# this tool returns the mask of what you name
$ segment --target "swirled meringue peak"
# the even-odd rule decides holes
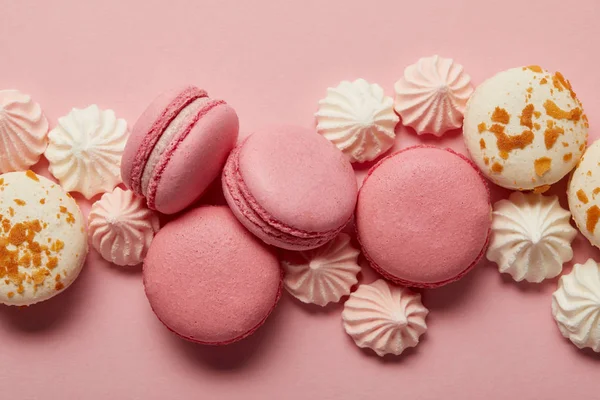
[[[395,137],[395,127],[400,120],[393,110],[393,99],[385,95],[381,86],[369,83],[363,79],[358,79],[353,82],[343,80],[336,88],[327,88],[327,96],[319,102],[319,109],[315,115],[317,119],[317,131],[337,146],[351,161],[360,163],[374,160],[393,146]]]
[[[49,170],[59,181],[64,190],[80,192],[88,199],[99,193],[108,192],[121,182],[120,169],[121,159],[128,136],[126,120],[116,118],[114,111],[110,110],[100,110],[97,105],[92,105],[84,109],[75,108],[66,116],[59,118],[58,124],[49,134],[49,145],[44,154],[49,161]]]
[[[104,194],[98,201],[93,204],[89,216],[89,234],[91,243],[104,259],[120,266],[136,265],[142,262],[159,227],[159,220],[157,215],[147,207],[143,198],[135,196],[133,192],[116,187],[113,192]]]
[[[563,263],[571,260],[573,256],[571,244],[577,234],[576,229],[571,226],[570,221],[571,213],[561,207],[556,196],[544,196],[540,194],[513,192],[507,200],[500,200],[494,206],[491,239],[487,254],[488,260],[497,263],[500,272],[509,274],[517,281],[541,282],[545,279],[554,278],[562,272]]]
[[[560,278],[557,290],[552,295],[552,313],[563,336],[569,339],[579,348],[590,348],[596,352],[600,352],[600,267],[594,259],[589,259],[583,264],[575,264],[571,273],[565,275]]]
[[[37,163],[47,144],[48,122],[38,103],[32,101],[31,97],[16,90],[0,90],[0,173],[25,170]]]
[[[403,77],[396,82],[395,87],[396,96],[394,107],[396,111],[401,117],[404,125],[412,127],[420,135],[426,133],[440,136],[447,131],[461,127],[467,102],[474,90],[471,84],[471,77],[465,73],[462,65],[456,63],[451,59],[435,56],[418,59],[417,63],[409,66],[405,69]]]
[[[426,332],[427,328],[425,320],[429,311],[423,306],[420,295],[406,288],[392,285],[381,279],[371,284],[359,286],[346,302],[342,314],[343,324],[346,331],[360,348],[371,348],[380,356],[387,354],[400,355],[405,349],[416,346],[419,342],[419,337]]]
[[[288,292],[304,303],[311,303],[323,306],[331,302],[338,302],[342,296],[350,294],[351,287],[357,283],[357,274],[361,269],[357,261],[360,251],[353,247],[350,242],[350,236],[341,232],[337,237],[325,245],[313,250],[298,252],[287,251],[282,255],[281,264],[285,272],[284,285]]]

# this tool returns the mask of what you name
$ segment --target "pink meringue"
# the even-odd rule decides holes
[[[288,292],[304,303],[311,303],[323,306],[331,302],[338,302],[342,296],[350,294],[351,287],[357,283],[357,274],[361,269],[357,261],[360,251],[352,246],[350,242],[350,236],[341,232],[335,239],[321,247],[313,250],[301,252],[285,252],[282,257],[281,264],[285,272],[284,285]]]
[[[121,266],[141,264],[156,233],[159,229],[159,220],[157,214],[148,209],[143,199],[134,195],[131,191],[117,187],[110,193],[106,193],[92,206],[89,216],[89,233],[92,245],[100,254],[106,260]]]
[[[38,103],[32,101],[31,97],[16,90],[1,90],[0,95],[0,173],[25,170],[37,163],[41,155],[45,151],[47,144],[48,122]]]
[[[364,284],[359,286],[346,302],[342,314],[343,324],[346,331],[360,348],[370,348],[380,356],[387,354],[400,355],[405,349],[416,346],[419,342],[419,337],[427,331],[425,319],[429,311],[423,306],[420,295],[406,288],[392,285],[381,279],[369,285]]]
[[[451,59],[435,56],[419,59],[417,63],[406,68],[404,72],[404,77],[397,81],[395,85],[396,96],[394,108],[401,117],[404,125],[412,127],[419,134],[428,133],[440,136],[446,131],[461,127],[467,102],[474,90],[471,84],[471,77],[464,72],[462,65],[456,63]]]

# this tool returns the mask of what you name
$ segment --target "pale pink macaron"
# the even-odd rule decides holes
[[[383,159],[370,170],[359,193],[355,217],[357,233],[364,254],[373,268],[385,277],[395,283],[407,286],[433,288],[458,280],[476,265],[484,253],[488,243],[491,225],[491,204],[487,184],[472,162],[465,157],[450,150],[427,146],[417,146],[402,150]]]
[[[194,86],[187,86],[165,92],[154,100],[138,120],[133,129],[124,151],[121,167],[122,178],[126,186],[138,195],[146,197],[149,208],[168,214],[176,213],[187,207],[201,196],[210,184],[220,173],[228,155],[237,141],[239,125],[238,117],[233,108],[223,101],[210,99],[206,92]]]
[[[223,172],[222,184],[226,200],[237,218],[253,233],[265,242],[278,247],[293,250],[304,250],[318,247],[333,239],[350,221],[356,204],[357,190],[356,178],[348,159],[330,142],[310,129],[288,126],[269,128],[251,135],[231,153]]]
[[[226,206],[204,206],[189,211],[169,223],[159,231],[152,243],[144,261],[143,276],[146,295],[155,314],[168,329],[185,339],[202,344],[223,345],[240,340],[254,333],[265,321],[275,307],[281,295],[281,281],[282,275],[277,258],[272,250],[244,228]]]

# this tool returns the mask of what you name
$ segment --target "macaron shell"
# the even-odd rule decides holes
[[[351,217],[356,203],[357,188],[355,175],[349,161],[332,143],[317,133],[305,128],[289,126],[268,128],[249,137],[242,147],[239,157],[239,171],[248,190],[264,211],[280,222],[296,229],[311,232],[325,232],[338,229],[347,223]]]
[[[187,212],[161,229],[153,241],[144,263],[143,274],[146,294],[157,317],[171,330],[185,339],[204,344],[226,344],[242,339],[255,331],[265,320],[274,308],[281,294],[281,271],[275,254],[241,225],[227,207],[204,206]]]
[[[417,146],[389,156],[372,168],[360,191],[355,218],[358,236],[365,254],[375,269],[394,282],[410,286],[433,287],[448,283],[461,277],[481,258],[487,244],[491,222],[491,206],[487,187],[481,175],[467,159],[448,150],[423,146]]]
[[[150,180],[150,185],[157,185],[155,196],[153,199],[154,207],[157,211],[168,214],[180,211],[192,203],[202,195],[214,179],[219,176],[230,152],[234,147],[238,136],[239,122],[235,109],[224,103],[215,107],[201,117],[184,140],[178,144],[176,149],[169,159],[159,181]]]

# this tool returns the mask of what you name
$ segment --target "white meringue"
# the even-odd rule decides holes
[[[341,232],[334,240],[317,249],[300,252],[287,252],[282,255],[281,264],[285,272],[284,285],[288,292],[304,303],[311,303],[323,306],[331,302],[338,302],[342,296],[350,294],[351,287],[358,282],[357,275],[361,269],[357,261],[360,251],[354,248],[350,242],[350,236]]]
[[[507,200],[500,200],[494,206],[490,245],[487,251],[487,259],[497,263],[500,272],[509,274],[517,281],[541,282],[545,279],[554,278],[560,274],[564,263],[571,260],[573,256],[571,244],[578,232],[570,224],[570,212],[561,207],[556,196],[543,196],[539,194],[524,194],[520,192],[513,192]]]
[[[100,110],[97,105],[92,105],[84,109],[74,109],[66,116],[59,118],[59,124],[49,134],[49,145],[44,154],[49,161],[49,171],[58,179],[65,190],[81,192],[88,200],[99,193],[110,191],[121,182],[120,167],[122,154],[128,137],[127,124],[125,120],[116,118],[114,111],[110,110]]]
[[[552,295],[552,313],[563,336],[569,339],[579,348],[590,348],[596,352],[600,352],[600,267],[594,259],[589,259],[583,264],[575,264],[571,273],[565,275],[560,278],[557,290]]]
[[[446,131],[461,127],[467,102],[473,91],[470,76],[465,73],[462,65],[456,63],[451,59],[435,56],[418,59],[417,63],[409,66],[405,69],[403,78],[399,79],[395,85],[396,96],[394,108],[402,118],[402,123],[413,128],[418,134],[429,133],[440,136]]]
[[[399,117],[393,112],[393,98],[384,95],[383,89],[378,84],[371,84],[363,79],[358,79],[353,82],[343,81],[335,88],[328,88],[326,98],[319,101],[319,109],[315,115],[317,119],[317,131],[337,146],[342,152],[348,156],[351,162],[365,162],[374,160],[393,146],[395,138],[395,127],[399,121]]]
[[[0,173],[24,170],[37,163],[47,146],[48,122],[38,103],[32,101],[31,97],[16,90],[1,90],[0,95]]]
[[[389,285],[385,280],[381,279],[371,284],[359,286],[346,302],[342,314],[343,324],[346,331],[360,348],[371,348],[380,356],[387,354],[399,355],[407,348],[416,346],[419,342],[419,337],[427,331],[425,319],[429,311],[424,307],[421,301],[421,295],[413,292],[407,288]]]
[[[133,192],[116,187],[112,193],[106,193],[96,202],[92,206],[89,216],[89,235],[93,246],[101,255],[104,259],[120,266],[136,265],[142,262],[159,227],[158,215],[147,207],[143,198],[135,196]]]

